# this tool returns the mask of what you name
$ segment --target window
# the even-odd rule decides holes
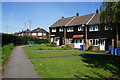
[[[89,31],[98,31],[98,25],[93,25],[89,27]]]
[[[106,27],[105,25],[105,30],[112,30],[112,27]]]
[[[56,28],[52,28],[52,32],[56,32]]]
[[[71,38],[69,38],[69,43],[70,45],[73,41],[73,39]]]
[[[78,31],[83,31],[83,26],[78,26]]]
[[[73,27],[68,27],[67,30],[67,32],[73,32]]]
[[[98,46],[99,40],[97,39],[90,39],[89,41],[90,45]]]
[[[46,33],[43,33],[43,36],[46,36]]]
[[[63,32],[63,27],[60,27],[59,30],[61,32]]]
[[[36,36],[38,34],[36,33],[32,33],[33,36]]]
[[[42,33],[38,33],[38,36],[42,36]]]

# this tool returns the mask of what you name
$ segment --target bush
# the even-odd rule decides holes
[[[6,34],[2,33],[2,47],[4,45],[8,45],[9,43],[13,43],[14,45],[27,44],[29,40],[30,41],[33,41],[38,44],[45,43],[49,42],[48,41],[47,39],[43,39],[37,38],[30,36],[18,36],[10,34]]]
[[[8,58],[10,54],[13,49],[14,45],[12,42],[11,44],[9,44],[7,45],[2,47],[2,60],[1,64],[4,64],[5,62]]]
[[[90,45],[88,49],[88,50],[92,50],[93,46],[94,45]]]
[[[63,45],[62,48],[65,49],[71,49],[73,48],[68,45]]]

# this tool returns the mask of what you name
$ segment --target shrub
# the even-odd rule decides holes
[[[71,49],[73,48],[68,45],[65,45],[61,47],[64,49]]]
[[[56,43],[53,43],[53,41],[50,45],[50,47],[56,47]]]
[[[8,58],[10,54],[13,49],[14,45],[12,42],[11,44],[9,44],[7,45],[2,47],[2,60],[1,64],[4,64],[5,62]]]
[[[30,41],[33,41],[38,44],[45,43],[49,42],[48,41],[47,39],[43,39],[37,38],[30,36],[18,36],[10,34],[6,34],[2,33],[2,47],[4,45],[8,45],[9,43],[13,43],[14,45],[27,44],[29,40]]]
[[[88,50],[92,50],[93,46],[94,45],[90,45],[88,49]]]

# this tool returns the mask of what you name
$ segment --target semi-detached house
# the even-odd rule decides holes
[[[108,50],[114,46],[114,42],[115,34],[114,36],[112,28],[108,27],[110,28],[104,27],[106,26],[102,27],[100,25],[100,15],[96,9],[96,13],[90,14],[79,16],[78,15],[71,17],[65,18],[63,17],[56,22],[52,25],[49,28],[50,32],[50,36],[51,42],[53,42],[57,44],[58,46],[63,45],[69,45],[75,48],[80,48],[80,45],[83,45],[83,49],[86,50],[92,45],[93,46],[93,50]],[[119,35],[120,37],[120,34]]]

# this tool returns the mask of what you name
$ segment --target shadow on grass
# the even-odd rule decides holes
[[[103,54],[85,54],[81,56],[83,57],[82,61],[89,64],[90,65],[86,65],[87,67],[96,68],[103,68],[105,70],[109,70],[111,73],[119,75],[117,77],[119,76],[120,72],[119,73],[120,69],[120,56],[107,55]],[[114,78],[114,77],[115,76],[103,79],[104,80],[120,80],[118,78]],[[93,73],[101,78],[103,78],[103,76],[98,73],[97,73],[93,71],[92,70]],[[91,80],[97,80],[93,78],[88,75],[85,75],[85,77]],[[76,77],[78,77],[77,75]]]

